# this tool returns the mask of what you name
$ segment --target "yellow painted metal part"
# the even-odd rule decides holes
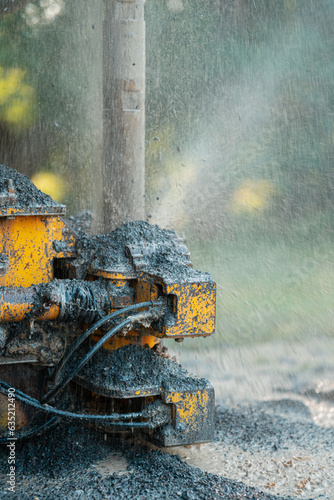
[[[61,292],[57,293],[61,290],[61,284],[57,289],[57,282],[53,281],[48,291],[53,293],[53,301],[43,305],[43,302],[36,303],[36,297],[39,295],[43,296],[43,288],[46,289],[43,284],[35,285],[28,287],[0,287],[0,322],[24,321],[29,313],[34,312],[34,320],[52,320],[58,318],[60,311],[62,302],[61,297]],[[109,288],[109,301],[114,306],[110,312],[114,311],[120,308],[132,305],[133,301],[132,295],[113,295],[113,289]],[[105,299],[107,298],[108,290],[102,284],[102,289]]]
[[[195,392],[174,392],[166,395],[165,402],[168,404],[172,403],[174,410],[173,420],[174,424],[186,428],[188,432],[195,432],[199,430],[200,423],[210,411],[209,407],[210,397],[207,390],[199,390]],[[201,420],[198,419],[199,414],[201,416]]]
[[[50,255],[52,242],[52,221],[50,225],[50,219],[42,216],[19,216],[12,219],[6,218],[0,218],[0,235],[1,233],[0,252],[8,258],[9,264],[8,269],[4,276],[0,276],[0,286],[8,286],[27,287],[33,284],[49,282],[53,277],[52,260]]]
[[[61,204],[46,206],[41,205],[25,206],[21,207],[15,206],[15,201],[12,201],[13,204],[5,207],[0,206],[0,217],[8,217],[27,216],[25,215],[33,216],[40,215],[53,216],[58,215],[56,216],[66,215],[66,206]],[[15,195],[15,186],[8,189],[8,193]]]
[[[0,210],[0,322],[23,321],[34,308],[34,296],[38,285],[50,283],[54,278],[54,258],[75,258],[75,234],[60,217],[66,208],[61,207],[57,213],[35,206],[30,213],[12,207]],[[152,328],[145,329],[140,327],[138,332],[130,331],[125,335],[116,336],[103,346],[107,349],[114,350],[128,344],[148,345],[152,349],[159,341],[158,337],[182,338],[182,337],[213,334],[215,326],[215,283],[203,277],[203,281],[177,282],[167,281],[161,276],[154,276],[144,272],[132,272],[130,265],[122,270],[118,269],[91,269],[89,278],[103,278],[119,288],[124,287],[124,297],[114,289],[114,295],[124,302],[123,306],[135,303],[157,300],[161,294],[169,298],[165,301],[173,305],[173,312],[158,333]],[[151,387],[148,380],[148,387],[137,390],[134,397],[143,397],[158,396],[173,408],[172,426],[176,434],[185,432],[201,434],[201,426],[206,426],[206,421],[212,420],[213,395],[206,389],[185,391],[183,386],[178,385],[166,393],[163,387]],[[37,319],[44,320],[52,320],[58,318],[61,305],[52,303]],[[7,415],[4,408],[6,401],[0,396],[0,427],[5,428]],[[19,415],[18,426],[27,425],[26,417],[23,412]],[[98,341],[101,337],[102,333],[98,332],[91,337]],[[111,307],[122,307],[116,301]]]
[[[128,344],[147,345],[152,348],[160,341],[155,335],[142,335],[134,331],[130,331],[124,336],[122,335],[114,337],[103,346],[106,349],[111,350],[115,350]],[[159,294],[157,285],[151,280],[142,279],[136,281],[134,285],[135,291],[136,302],[141,303],[139,302],[153,301],[158,299]],[[120,274],[118,273],[113,274],[107,273],[109,280],[111,275],[113,276],[112,283],[118,286],[122,286],[127,282],[119,279]],[[93,335],[92,338],[97,341],[102,337],[99,335]],[[152,328],[150,332],[154,333]]]
[[[164,285],[164,293],[174,296],[174,312],[176,316],[175,325],[163,326],[163,337],[183,337],[200,335],[205,336],[214,333],[215,327],[216,303],[216,288],[214,282],[205,282],[199,283],[181,283],[169,285]]]
[[[14,322],[24,321],[29,313],[33,310],[34,306],[33,299],[33,289],[22,289],[2,288],[0,294],[0,322],[6,323],[16,321]],[[55,319],[59,316],[60,308],[59,304],[53,304],[39,316],[34,319],[39,320],[51,320]]]
[[[74,256],[75,238],[73,234],[67,227],[64,221],[58,215],[20,215],[13,215],[9,217],[5,216],[0,217],[0,251],[1,257],[0,282],[1,291],[0,302],[0,322],[23,321],[33,308],[33,297],[34,291],[30,286],[51,282],[54,276],[53,263],[54,258]],[[55,304],[45,311],[36,319],[49,320],[57,318],[59,314],[59,306]]]
[[[135,290],[136,302],[140,302],[151,301],[157,300],[159,296],[159,289],[156,283],[152,279],[147,279],[144,277],[140,277],[142,278],[135,282]]]
[[[136,343],[142,345],[148,344],[151,348],[158,342],[158,338],[168,337],[175,338],[198,336],[207,336],[213,334],[215,330],[216,302],[216,284],[212,281],[207,281],[191,283],[184,283],[166,284],[144,273],[134,283],[136,302],[154,301],[158,299],[159,295],[159,288],[166,295],[173,297],[173,311],[175,319],[174,323],[168,323],[164,325],[161,332],[157,332],[151,327],[145,330],[151,335],[145,335],[141,337],[139,341],[133,338],[134,332],[130,332],[125,336],[114,337],[105,347],[113,350],[130,343]]]
[[[72,229],[71,229],[61,217],[55,216],[52,219],[53,226],[52,229],[52,235],[53,257],[61,258],[74,257],[75,255],[75,245],[76,239]],[[56,246],[58,242],[59,248]]]
[[[126,345],[132,344],[139,345],[147,345],[151,348],[159,342],[159,339],[154,336],[150,335],[141,335],[134,331],[129,331],[125,336],[121,335],[122,336],[116,336],[111,339],[102,346],[108,350],[115,350]],[[101,339],[101,334],[92,334],[92,340],[97,341]]]
[[[100,270],[89,270],[90,274],[95,275],[93,276],[101,277],[112,280],[114,282],[119,282],[121,287],[122,285],[122,281],[124,284],[127,280],[132,279],[136,277],[133,273],[125,273],[120,271],[106,270],[102,269]]]
[[[74,237],[67,239],[66,251],[56,252],[54,244],[55,241],[63,241],[64,223],[60,217],[48,215],[35,215],[27,216],[19,215],[12,218],[6,217],[0,217],[0,253],[2,257],[3,263],[0,273],[0,286],[28,287],[35,284],[46,283],[50,282],[53,278],[53,261],[54,257],[58,257],[69,256],[74,250]]]
[[[145,389],[138,390],[135,392],[135,396],[137,397],[154,396],[160,393],[161,392],[161,388],[156,389],[158,390],[143,390]]]

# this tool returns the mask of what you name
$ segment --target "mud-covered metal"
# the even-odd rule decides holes
[[[115,408],[124,413],[124,407],[139,406],[141,410],[154,407],[150,412],[149,438],[160,445],[191,444],[212,439],[214,396],[213,389],[207,381],[191,376],[176,363],[161,356],[160,338],[180,338],[211,335],[215,330],[216,286],[210,275],[193,269],[188,249],[173,231],[164,230],[145,222],[130,222],[105,235],[90,236],[61,217],[65,212],[65,208],[37,189],[28,178],[7,167],[0,166],[0,365],[6,369],[23,361],[41,369],[59,364],[66,349],[87,328],[114,311],[138,304],[162,300],[163,313],[146,321],[137,321],[104,343],[103,348],[76,377],[75,384],[87,389],[87,408],[91,408],[93,393],[100,398],[106,398],[111,410]],[[90,342],[99,341],[106,332],[107,326],[94,331]],[[73,385],[72,381],[65,391],[71,393]]]
[[[79,321],[90,324],[104,316],[110,311],[133,304],[133,293],[131,288],[127,287],[120,289],[110,282],[67,280],[54,280],[49,283],[24,288],[0,287],[0,323],[19,322],[27,319],[37,321],[56,320],[67,322]]]
[[[213,387],[206,380],[190,374],[174,360],[162,357],[153,350],[141,346],[127,345],[114,352],[100,351],[97,356],[77,377],[77,383],[96,394],[108,398],[112,401],[129,400],[138,404],[147,400],[152,401],[161,408],[169,409],[171,419],[163,424],[157,425],[157,429],[149,435],[149,439],[160,446],[169,446],[200,443],[213,440],[214,431],[214,413],[215,401]],[[156,412],[157,420],[161,412]]]

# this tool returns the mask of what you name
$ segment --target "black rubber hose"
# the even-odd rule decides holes
[[[60,417],[68,419],[85,420],[99,422],[112,422],[111,427],[136,428],[141,428],[152,429],[157,426],[151,421],[147,422],[125,422],[125,420],[131,420],[134,418],[143,418],[143,412],[123,414],[101,415],[77,414],[57,409],[41,403],[37,400],[17,389],[14,394],[16,399],[41,411],[55,415],[52,419],[40,426],[17,436],[18,440],[37,434],[46,428],[55,425]],[[52,388],[44,398],[46,401],[60,392],[73,378],[83,367],[96,352],[109,340],[127,325],[146,316],[152,315],[152,309],[127,318],[122,322],[113,328],[97,342],[93,348],[70,374],[58,384]],[[159,302],[154,302],[150,301],[126,307],[103,318],[81,336],[72,346],[59,370],[60,371],[66,362],[83,341],[100,326],[116,316],[121,315],[129,311],[160,304]],[[0,392],[6,395],[8,394],[8,390],[11,386],[0,380]],[[0,438],[0,443],[8,442],[10,438]]]
[[[125,307],[106,316],[101,319],[84,332],[71,346],[69,350],[65,353],[64,357],[60,361],[55,372],[55,385],[60,378],[60,374],[63,369],[63,367],[71,357],[73,354],[86,339],[100,327],[112,319],[131,311],[137,310],[146,307],[157,305],[159,302],[148,301],[150,302],[144,302]]]
[[[127,318],[118,325],[113,328],[98,341],[91,350],[76,367],[73,371],[62,380],[53,386],[42,399],[42,403],[47,403],[50,399],[56,396],[77,374],[95,353],[109,340],[121,330],[130,323],[143,318],[144,312]],[[152,310],[147,311],[147,315],[152,315]]]
[[[25,431],[21,431],[16,434],[15,435],[15,440],[20,440],[39,435],[41,433],[46,430],[49,430],[54,427],[58,424],[60,420],[59,417],[54,416],[49,420],[43,424],[39,426],[34,427],[30,429],[29,428]],[[0,438],[0,444],[3,443],[7,443],[13,441],[13,437],[6,437],[4,438]]]
[[[20,391],[15,391],[15,399],[44,412],[56,415],[64,418],[80,420],[109,421],[115,421],[112,425],[123,425],[127,422],[117,422],[123,420],[130,420],[134,418],[143,418],[143,412],[136,412],[124,414],[98,415],[82,414],[78,414],[62,410],[46,405],[41,404],[39,401],[25,394]],[[7,389],[11,387],[0,379],[0,392],[5,395],[9,394]],[[132,421],[130,426],[139,426],[134,424],[139,424]],[[144,424],[146,422],[139,422],[140,424]]]

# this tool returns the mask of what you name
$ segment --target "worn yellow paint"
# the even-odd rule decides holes
[[[207,391],[200,391],[194,392],[176,392],[166,395],[166,403],[171,403],[174,405],[176,414],[174,418],[175,422],[182,423],[189,429],[196,431],[199,426],[201,420],[197,418],[200,414],[202,416],[206,414],[209,401],[209,395]]]
[[[52,251],[51,247],[52,243],[52,224],[45,216],[18,216],[12,219],[6,218],[0,218],[0,233],[1,237],[0,246],[0,252],[6,256],[9,262],[8,270],[5,275],[0,277],[0,286],[8,286],[27,287],[34,284],[50,282],[53,277],[53,271],[51,255]]]
[[[112,280],[119,281],[120,285],[124,284],[130,279],[134,279],[136,276],[132,273],[126,273],[118,271],[108,270],[102,270],[104,269],[98,270],[93,269],[89,271],[89,273],[95,276],[101,277]]]
[[[14,217],[0,217],[0,252],[3,258],[7,259],[8,263],[8,269],[1,272],[0,281],[0,286],[28,287],[37,284],[50,282],[53,278],[53,258],[69,256],[73,255],[75,241],[73,235],[67,236],[66,241],[66,251],[56,252],[54,245],[54,241],[65,241],[64,233],[65,225],[61,218],[57,216],[43,215],[17,215]]]
[[[159,293],[158,287],[156,283],[153,282],[153,280],[139,279],[135,284],[135,290],[136,302],[140,302],[153,301],[158,299]]]
[[[58,258],[75,257],[75,245],[76,239],[72,229],[70,229],[62,218],[57,216],[52,216],[52,250],[53,254],[52,257],[56,256]],[[61,251],[56,251],[54,244],[54,242],[62,242],[62,247]]]
[[[54,257],[69,257],[74,255],[75,243],[75,236],[67,227],[65,223],[59,216],[46,214],[40,215],[33,214],[29,215],[21,215],[17,213],[14,217],[0,216],[0,253],[2,258],[0,274],[0,287],[2,287],[0,301],[0,322],[23,321],[33,308],[33,298],[34,290],[31,286],[51,282],[54,276],[53,261]],[[57,318],[59,314],[59,306],[55,304],[41,314],[39,319],[48,320]],[[58,252],[54,242],[61,242]]]
[[[133,331],[129,331],[125,336],[122,335],[113,337],[107,342],[102,346],[108,350],[116,350],[121,347],[131,344],[140,345],[147,345],[151,348],[160,341],[155,336],[149,335],[141,335],[137,332]],[[101,340],[101,334],[96,334],[92,335],[92,339],[95,341]]]
[[[121,288],[125,286],[128,282],[128,280],[119,280],[113,279],[112,281],[112,285],[113,284],[119,288]]]
[[[16,299],[13,292],[12,297],[8,297],[5,291],[0,297],[0,322],[14,322],[24,321],[29,313],[33,310],[33,301],[31,300],[30,302],[26,301],[19,302],[20,296]],[[34,319],[44,321],[56,319],[59,315],[60,310],[60,306],[56,304],[53,304],[38,317]]]
[[[174,312],[176,316],[176,320],[174,325],[164,326],[162,336],[169,337],[180,337],[202,335],[209,335],[215,332],[216,299],[216,291],[215,282],[180,283],[169,285],[165,285],[164,290],[168,295],[174,295]]]
[[[138,390],[135,392],[135,396],[141,397],[146,396],[144,397],[148,396],[157,395],[157,393],[159,394],[161,390],[161,388],[159,388],[156,390]]]
[[[60,205],[56,207],[50,206],[51,207],[37,206],[33,206],[32,208],[11,206],[5,207],[0,207],[0,216],[5,217],[29,216],[44,215],[46,216],[65,215],[66,211],[66,207],[64,205]]]
[[[118,271],[109,270],[101,269],[98,270],[94,269],[90,269],[89,272],[90,275],[96,277],[101,277],[105,279],[110,280],[112,284],[120,288],[125,286],[125,285],[129,283],[129,280],[131,280],[135,279],[135,275],[131,273],[126,273]]]

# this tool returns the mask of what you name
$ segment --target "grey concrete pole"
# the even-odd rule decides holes
[[[105,0],[105,17],[103,31],[103,89],[104,123],[103,146],[103,209],[104,231],[110,231],[123,221],[144,219],[145,215],[145,41],[144,0]]]

